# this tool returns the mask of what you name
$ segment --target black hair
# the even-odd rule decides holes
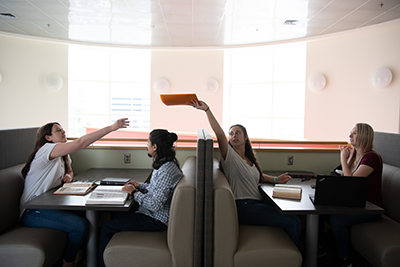
[[[169,132],[164,129],[156,129],[150,132],[149,139],[152,145],[156,144],[157,146],[156,154],[153,161],[153,165],[152,165],[154,169],[158,169],[165,163],[169,161],[173,161],[179,168],[179,163],[175,156],[176,156],[176,152],[174,148],[174,142],[178,140],[178,136],[173,132]]]

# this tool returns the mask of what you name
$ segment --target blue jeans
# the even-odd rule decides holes
[[[337,250],[337,254],[339,258],[346,258],[348,255],[350,240],[349,227],[350,227],[356,224],[376,221],[381,218],[381,214],[352,214],[348,215],[330,215],[330,224],[332,233],[335,240]]]
[[[132,211],[127,212],[116,212],[111,220],[103,224],[101,231],[99,250],[99,254],[100,264],[101,267],[105,266],[103,256],[103,254],[107,245],[115,233],[123,231],[163,231],[167,230],[167,225],[157,220],[143,214]]]
[[[21,218],[21,222],[26,226],[31,227],[56,229],[67,233],[68,235],[66,247],[63,258],[67,262],[73,262],[79,250],[84,247],[89,231],[89,224],[86,219],[78,214],[71,211],[43,209],[26,209]]]
[[[278,209],[271,205],[262,202],[258,200],[248,199],[243,200],[236,200],[236,204],[237,208],[239,223],[249,225],[259,225],[274,226],[279,227],[284,229],[295,244],[297,245],[300,237],[301,229],[301,220],[299,216],[293,215],[283,215]]]

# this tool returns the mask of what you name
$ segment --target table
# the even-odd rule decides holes
[[[86,210],[86,217],[89,222],[90,226],[89,238],[87,246],[87,267],[94,267],[98,266],[98,259],[97,255],[98,247],[98,233],[97,229],[99,220],[99,211],[129,211],[130,208],[133,201],[130,199],[123,205],[85,205],[86,201],[89,197],[90,193],[84,196],[66,195],[55,195],[51,194],[57,189],[54,188],[24,204],[24,208],[39,209],[77,210]],[[74,177],[74,180],[101,180],[107,177],[129,178],[140,182],[144,182],[150,173],[152,169],[116,169],[92,168]]]
[[[306,180],[299,178],[292,178],[288,183],[288,185],[302,185],[302,196],[301,200],[292,200],[272,197],[272,193],[274,185],[272,184],[262,184],[259,188],[261,193],[266,197],[273,202],[273,203],[283,214],[306,215],[307,219],[306,228],[306,241],[305,266],[310,267],[317,267],[317,261],[318,237],[319,215],[323,214],[383,214],[385,210],[367,201],[365,208],[328,206],[314,206],[309,197],[310,194],[314,194],[315,189],[311,188],[311,185],[315,185],[316,181],[315,179]]]

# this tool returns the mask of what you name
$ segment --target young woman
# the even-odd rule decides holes
[[[174,142],[178,139],[177,135],[161,129],[156,129],[150,133],[147,146],[148,156],[153,158],[153,170],[151,179],[149,184],[132,181],[128,182],[122,189],[132,196],[139,205],[139,210],[130,212],[120,212],[114,213],[114,218],[102,225],[99,252],[100,262],[100,266],[105,266],[103,256],[104,250],[114,234],[123,231],[163,231],[167,229],[169,218],[169,213],[173,194],[176,186],[181,179],[183,174],[179,166],[179,163],[175,156]]]
[[[88,234],[89,226],[87,220],[73,212],[58,210],[34,209],[24,209],[22,205],[26,202],[55,187],[59,187],[64,183],[70,183],[73,179],[73,172],[71,166],[71,161],[69,154],[84,148],[105,135],[121,128],[126,128],[129,124],[126,118],[117,121],[111,125],[91,133],[85,135],[71,142],[67,142],[66,134],[61,125],[57,122],[49,123],[43,126],[38,130],[37,134],[35,147],[26,164],[22,170],[22,174],[25,179],[25,184],[23,193],[20,201],[21,205],[21,222],[25,225],[31,227],[39,227],[57,229],[68,233],[68,237],[66,247],[63,258],[63,267],[74,266],[74,263],[78,263],[84,256],[82,252],[78,252],[85,242]]]
[[[229,143],[224,132],[208,106],[204,101],[194,101],[188,104],[198,109],[205,111],[209,122],[218,140],[220,153],[221,167],[232,189],[236,201],[239,223],[251,225],[269,225],[284,228],[294,243],[297,245],[300,236],[301,228],[301,221],[298,216],[288,215],[283,215],[274,206],[263,203],[261,194],[258,189],[258,184],[267,182],[270,183],[279,183],[284,184],[291,178],[287,173],[274,177],[263,173],[259,163],[254,153],[245,128],[241,125],[234,125],[229,130]]]
[[[342,176],[353,176],[370,177],[369,189],[368,190],[367,200],[375,205],[382,206],[381,184],[383,164],[380,155],[373,150],[374,130],[370,125],[363,123],[357,123],[352,129],[349,136],[351,146],[347,146],[341,147],[341,153],[340,158],[343,172]],[[379,214],[364,214],[360,215],[331,215],[329,220],[331,228],[336,244],[337,254],[340,259],[340,266],[353,266],[348,257],[348,253],[350,241],[349,232],[349,227],[359,223],[369,222],[378,220],[382,216]]]

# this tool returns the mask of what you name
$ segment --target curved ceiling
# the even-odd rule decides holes
[[[67,41],[126,46],[177,47],[204,47],[250,45],[312,37],[366,27],[400,18],[400,0],[16,0],[0,0],[0,31],[9,33]]]

